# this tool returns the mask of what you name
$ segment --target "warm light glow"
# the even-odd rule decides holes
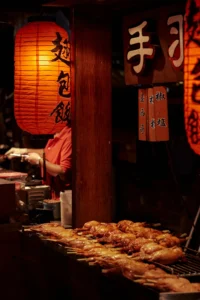
[[[188,0],[186,7],[185,23],[184,34],[184,47],[185,51],[184,56],[184,109],[185,127],[188,141],[191,147],[195,153],[200,155],[200,45],[200,0]]]
[[[49,66],[50,62],[51,62],[51,58],[47,56],[42,55],[44,56],[40,55],[38,61],[39,61],[39,65],[42,66]]]
[[[14,103],[15,117],[18,124],[21,129],[32,134],[53,134],[61,130],[66,124],[71,102],[70,87],[70,47],[68,33],[54,22],[38,21],[28,23],[17,32],[15,40],[15,76]]]

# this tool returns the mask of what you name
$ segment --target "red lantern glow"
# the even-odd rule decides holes
[[[184,38],[184,109],[185,127],[187,135],[188,142],[195,153],[200,155],[200,58],[200,37],[199,33],[200,29],[200,0],[188,0],[187,2],[185,19]]]
[[[15,70],[14,105],[15,117],[18,124],[21,129],[35,135],[40,134],[53,134],[59,131],[65,126],[69,116],[71,102],[70,85],[70,47],[68,33],[54,22],[44,21],[37,21],[28,23],[17,32],[15,40]]]

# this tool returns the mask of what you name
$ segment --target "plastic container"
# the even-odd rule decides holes
[[[52,210],[53,212],[54,221],[55,220],[59,220],[60,218],[60,200],[54,199],[56,200],[52,199],[46,199],[48,200],[44,200],[43,203],[43,208],[48,210]]]
[[[72,190],[67,190],[63,192],[60,192],[60,206],[61,222],[61,226],[68,228],[72,226]]]

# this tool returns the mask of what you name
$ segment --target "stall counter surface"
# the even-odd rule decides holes
[[[2,168],[0,168],[0,178],[5,179],[9,179],[21,178],[23,177],[24,179],[27,175],[27,173],[19,172],[11,170],[7,170]]]

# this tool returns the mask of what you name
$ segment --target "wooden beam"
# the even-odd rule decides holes
[[[100,10],[92,15],[87,15],[87,11],[73,9],[72,36],[72,82],[75,84],[72,87],[73,102],[72,100],[73,164],[73,227],[81,227],[86,221],[93,220],[108,222],[112,220],[112,178],[111,145],[112,133],[111,128],[112,124],[111,119],[111,69],[112,57],[110,17],[106,18],[105,12]]]
[[[152,9],[158,7],[174,4],[182,3],[182,4],[186,2],[186,0],[150,0],[152,1],[146,0],[139,0],[141,1],[133,0],[48,0],[42,0],[46,2],[42,6],[53,7],[80,7],[87,6],[89,10],[92,7],[97,6],[101,8],[102,7],[112,8],[114,10],[119,10],[121,14],[122,13],[121,9],[127,9],[126,14],[130,14],[130,9],[133,9],[132,12],[135,12],[139,10],[145,10]]]

